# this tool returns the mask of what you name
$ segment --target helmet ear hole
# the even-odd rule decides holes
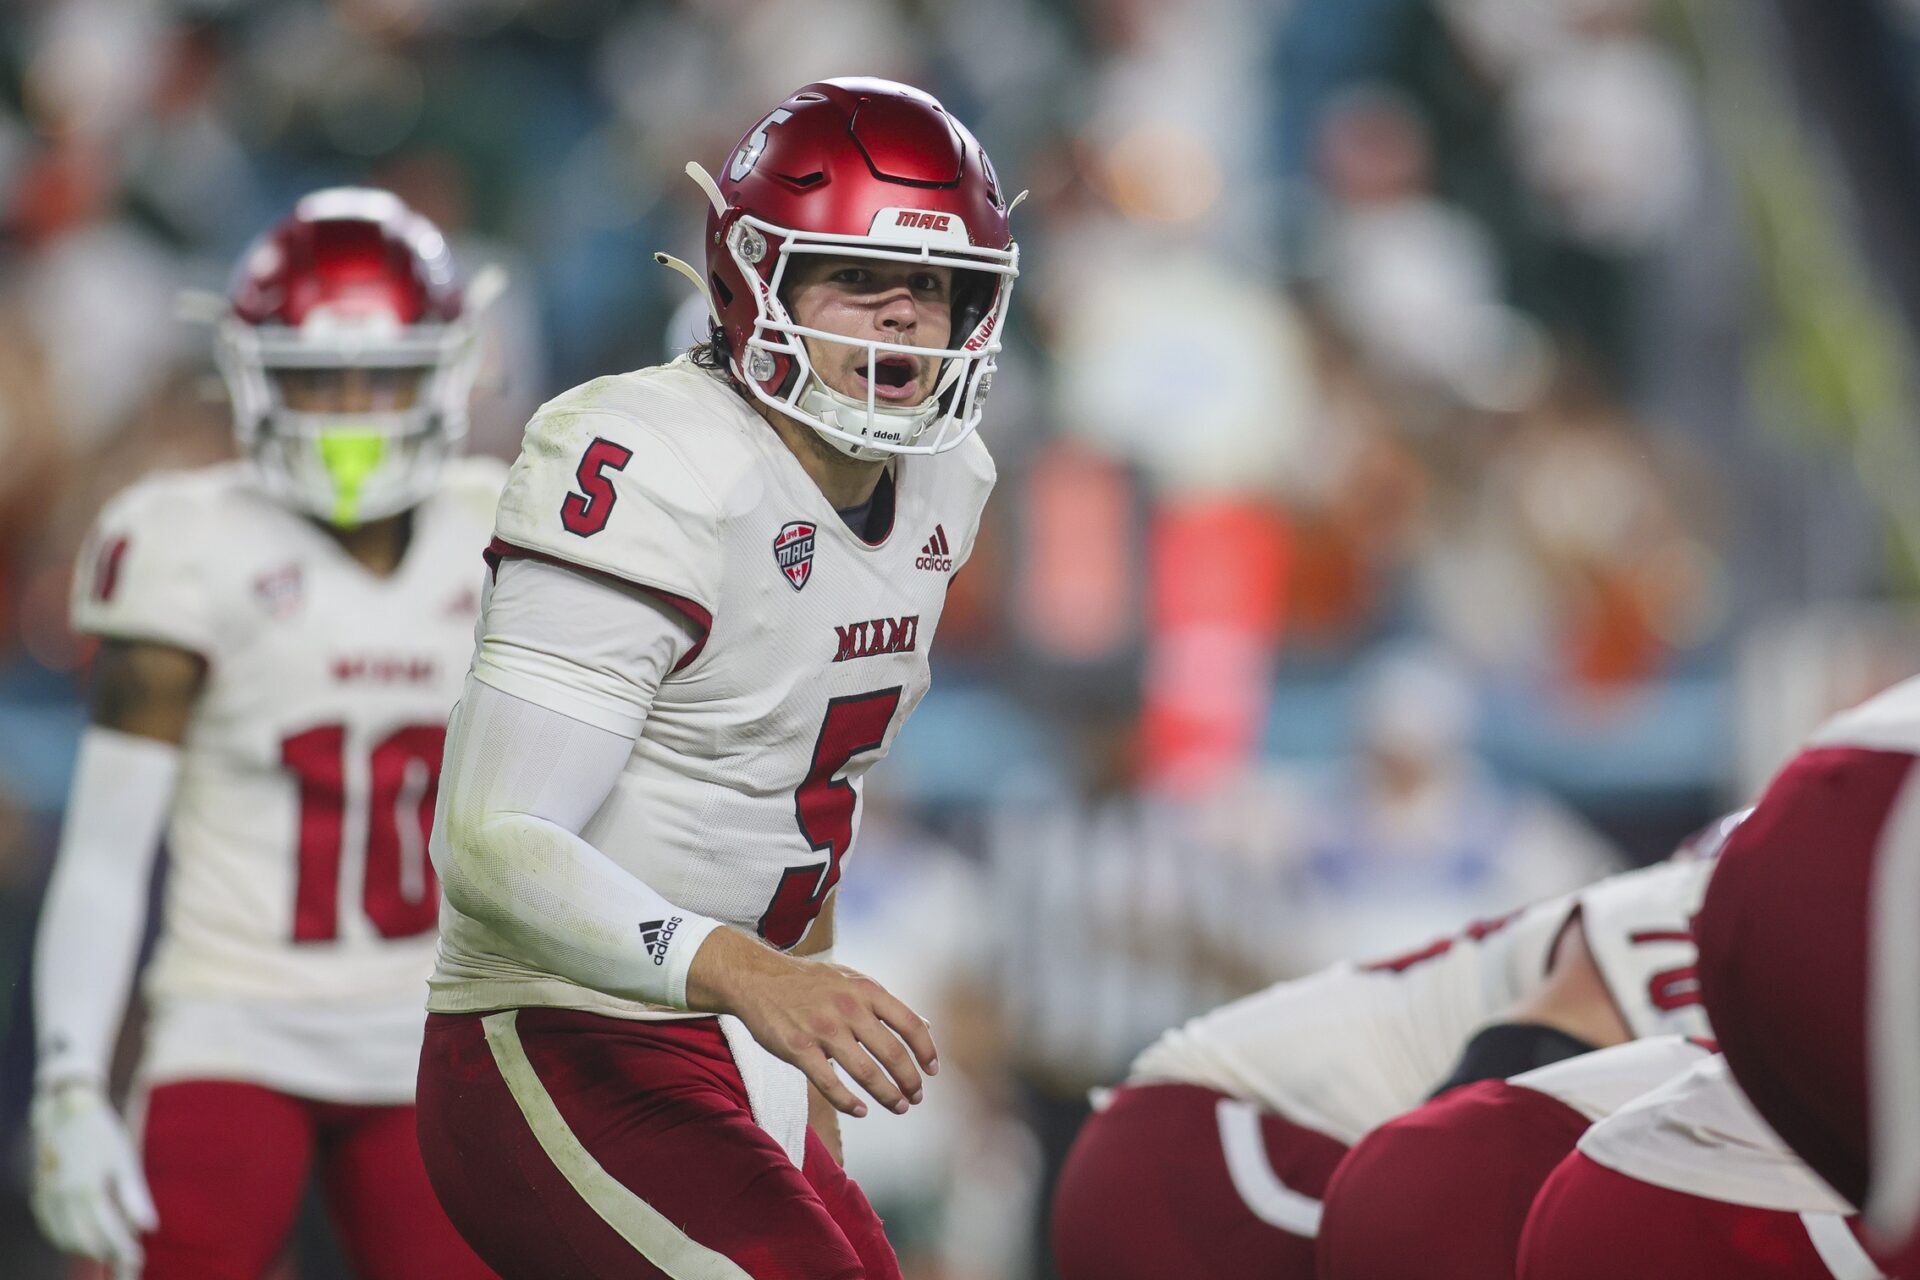
[[[999,278],[989,272],[956,270],[953,278],[951,316],[951,342],[958,343],[964,341],[983,320],[991,308],[999,288]]]
[[[710,280],[714,294],[719,301],[722,307],[731,307],[734,300],[733,292],[718,273],[710,273]]]

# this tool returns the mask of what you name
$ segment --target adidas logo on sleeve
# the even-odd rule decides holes
[[[654,920],[640,923],[639,930],[643,946],[651,955],[656,966],[664,964],[670,943],[683,918],[677,916],[659,920]]]
[[[915,567],[919,569],[948,572],[954,568],[950,545],[942,525],[937,523],[932,537],[926,542],[915,562]]]

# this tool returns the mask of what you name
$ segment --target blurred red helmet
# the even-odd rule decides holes
[[[441,466],[465,437],[478,346],[449,252],[438,230],[389,192],[337,187],[312,193],[250,247],[236,269],[216,337],[216,358],[232,396],[237,436],[271,492],[294,507],[346,526],[409,509],[431,492]],[[360,390],[341,395],[350,377]]]
[[[935,98],[912,87],[882,79],[842,78],[807,84],[761,120],[734,148],[716,183],[690,165],[714,202],[707,223],[706,285],[730,350],[733,373],[760,401],[813,427],[845,453],[873,460],[894,453],[933,453],[955,446],[976,427],[992,376],[1018,257],[1009,229],[1009,205],[982,146]],[[854,338],[795,325],[779,294],[786,273],[796,253],[942,265],[954,268],[952,345],[939,350]],[[917,406],[886,406],[873,396],[876,358],[885,351],[905,351],[943,361],[934,391]],[[862,347],[867,357],[869,395],[864,401],[832,391],[814,372],[801,337]]]

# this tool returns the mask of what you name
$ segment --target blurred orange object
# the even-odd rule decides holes
[[[1287,580],[1293,558],[1293,533],[1280,511],[1272,505],[1238,497],[1182,500],[1164,505],[1154,514],[1150,536],[1151,597],[1142,736],[1143,782],[1160,788],[1189,792],[1206,788],[1248,760],[1256,752],[1272,695],[1273,668],[1282,632]]]
[[[1144,587],[1138,565],[1133,561],[1135,496],[1132,479],[1123,466],[1069,439],[1050,443],[1032,462],[1026,486],[1027,529],[1022,551],[1029,559],[1021,578],[1021,602],[1017,611],[1024,642],[1053,661],[1078,665],[1111,662],[1131,648]]]

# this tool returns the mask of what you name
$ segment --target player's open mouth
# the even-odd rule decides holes
[[[897,353],[881,353],[873,362],[873,390],[876,399],[889,402],[909,402],[919,398],[919,358]],[[855,375],[864,391],[868,381],[866,368],[856,366]]]

